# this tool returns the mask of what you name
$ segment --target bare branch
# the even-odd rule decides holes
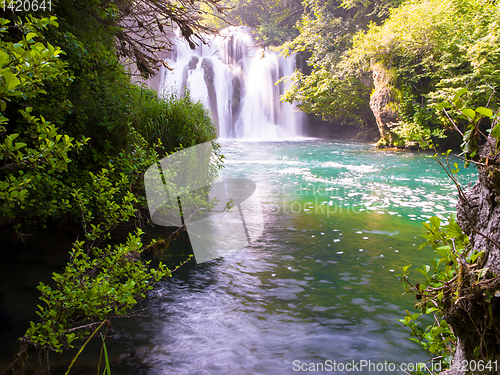
[[[178,29],[181,38],[187,41],[191,49],[195,49],[200,42],[206,44],[206,36],[216,34],[216,29],[203,23],[206,14],[215,15],[224,14],[228,8],[220,4],[221,0],[204,0],[200,1],[182,0],[173,1],[169,0],[140,0],[136,1],[128,0],[119,2],[115,0],[117,6],[120,11],[120,15],[115,21],[116,25],[123,30],[117,34],[117,50],[122,57],[130,58],[135,62],[138,69],[144,77],[148,78],[156,73],[163,61],[160,53],[171,50],[175,38],[174,29]],[[202,5],[207,6],[212,12],[201,9]]]

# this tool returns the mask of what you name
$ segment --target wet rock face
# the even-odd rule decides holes
[[[211,113],[212,111],[213,118],[217,127],[217,132],[219,132],[218,124],[219,122],[218,112],[217,105],[217,95],[214,82],[214,66],[212,60],[208,58],[203,58],[201,65],[203,70],[205,83],[208,91],[209,102]]]
[[[188,64],[189,69],[192,70],[196,69],[196,67],[199,61],[199,58],[196,56],[192,56]]]
[[[192,56],[190,60],[186,66],[184,66],[182,76],[181,92],[180,94],[183,98],[186,94],[187,85],[189,70],[195,70],[200,59],[196,56]]]
[[[370,99],[370,107],[375,117],[380,134],[381,140],[385,141],[385,143],[390,144],[391,140],[391,134],[390,129],[397,123],[398,119],[397,113],[389,104],[395,101],[389,83],[390,80],[386,69],[380,64],[372,62],[371,67],[372,69],[373,81],[375,89]]]
[[[491,154],[497,141],[490,137],[488,142],[482,148],[480,152],[480,159],[488,161],[482,165],[478,165],[479,178],[477,183],[458,196],[459,200],[457,204],[457,221],[461,228],[469,236],[469,240],[475,252],[485,251],[486,257],[479,261],[481,268],[487,267],[496,275],[500,275],[500,154]],[[460,329],[462,325],[459,321],[460,316],[448,316],[446,319],[454,329],[460,342],[467,342],[470,331],[466,329]],[[459,346],[456,351],[453,363],[461,363],[460,359],[473,359],[473,354],[463,346]],[[498,341],[497,337],[489,338],[484,337],[471,343],[473,348],[484,344],[492,347],[498,347]],[[487,329],[488,332],[499,332],[498,320],[492,320]],[[442,375],[461,375],[465,373],[455,368],[442,373]],[[497,352],[491,360],[498,360],[500,356]],[[472,301],[471,307],[474,308],[478,306]],[[478,342],[484,339],[488,342]],[[487,371],[481,374],[489,374]],[[467,312],[471,316],[471,311]]]

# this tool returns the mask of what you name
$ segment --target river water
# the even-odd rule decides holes
[[[408,340],[408,330],[395,319],[403,318],[405,309],[413,309],[413,298],[402,295],[403,287],[395,276],[407,264],[420,265],[432,256],[432,250],[418,250],[424,230],[421,224],[435,214],[446,220],[455,209],[456,199],[455,188],[439,165],[425,153],[377,151],[368,143],[303,140],[295,142],[223,142],[226,175],[251,179],[259,186],[265,224],[264,234],[250,246],[223,258],[201,264],[189,263],[160,285],[155,292],[158,297],[147,301],[148,315],[120,322],[116,327],[124,329],[107,343],[120,363],[113,366],[113,374],[290,374],[297,370],[317,368],[317,364],[350,363],[414,363],[429,359],[418,347]],[[459,173],[461,183],[466,184],[476,179],[476,172],[471,168]],[[355,373],[378,373],[365,368]]]

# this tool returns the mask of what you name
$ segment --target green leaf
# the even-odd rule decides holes
[[[430,223],[431,224],[433,228],[439,229],[440,228],[441,220],[439,217],[435,216],[429,219]]]
[[[427,274],[423,269],[417,268],[417,271],[421,273],[424,277],[427,277]]]
[[[466,90],[468,89],[462,88],[458,90],[453,99],[453,103],[455,103],[456,104],[461,97],[462,96],[468,91]]]
[[[441,343],[439,342],[434,342],[436,343],[432,343],[429,348],[429,351],[434,354],[438,349]]]
[[[11,91],[15,89],[21,83],[19,79],[11,72],[7,70],[3,72],[3,77],[7,86],[7,91]]]
[[[471,136],[472,136],[472,132],[473,130],[471,129],[467,131],[464,134],[463,138],[465,142],[464,143],[470,140]]]
[[[481,251],[481,252],[475,254],[470,257],[471,264],[472,263],[474,263],[477,258],[484,254],[485,251]]]
[[[500,123],[499,121],[491,132],[490,135],[494,138],[500,139]]]
[[[29,41],[32,39],[37,36],[37,34],[32,32],[30,34],[29,32],[26,36],[26,40]]]
[[[450,222],[450,223],[447,228],[448,230],[448,236],[451,238],[456,238],[461,236],[462,234],[463,236],[463,232],[460,226],[455,222]]]
[[[461,110],[461,113],[468,117],[469,119],[473,120],[475,119],[476,113],[474,110],[467,108]]]
[[[437,110],[440,111],[445,108],[450,108],[452,107],[450,103],[446,101],[444,102],[442,102],[437,105]]]
[[[489,118],[493,116],[493,113],[491,109],[484,107],[478,107],[476,110],[476,112],[484,116]]]
[[[2,67],[8,63],[9,61],[9,56],[5,51],[1,50],[0,51],[0,67]]]

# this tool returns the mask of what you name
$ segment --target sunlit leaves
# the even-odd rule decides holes
[[[463,109],[462,116],[464,121],[475,120],[478,116],[491,117],[487,109],[480,109],[474,114],[470,108],[488,102],[492,87],[497,87],[500,83],[500,13],[497,3],[468,0],[463,2],[430,0],[431,1],[409,0],[392,9],[389,17],[384,23],[370,23],[367,31],[359,31],[353,38],[353,46],[341,58],[344,62],[338,67],[357,67],[369,73],[372,61],[381,63],[393,72],[390,84],[398,93],[398,113],[401,121],[409,125],[415,124],[422,128],[437,129],[445,129],[449,132],[458,130],[449,126],[448,118],[440,111],[444,108],[452,108],[447,104],[436,105],[442,102],[454,102],[458,110]],[[470,133],[465,147],[474,146],[471,142],[476,136]],[[352,75],[356,70],[343,69],[342,76]],[[491,105],[494,111],[499,100],[491,100]],[[343,5],[355,4],[357,1],[348,1]],[[457,127],[463,127],[463,121],[458,122]],[[497,99],[499,94],[495,93]]]
[[[498,126],[497,115],[489,108],[480,106],[475,109],[466,108],[464,102],[464,98],[468,92],[466,88],[461,88],[455,94],[452,102],[445,101],[440,103],[436,108],[445,112],[448,119],[458,131],[460,131],[455,121],[459,119],[467,121],[462,135],[463,141],[461,144],[461,148],[465,156],[465,167],[470,166],[470,160],[476,157],[478,153],[478,142],[481,134],[486,137],[480,130],[479,126],[484,117],[493,123],[493,129],[488,129],[487,132],[490,132],[490,136],[494,138],[500,138],[500,129]],[[447,110],[454,110],[456,114],[455,120],[450,116]],[[492,152],[497,152],[494,146]]]
[[[32,115],[32,107],[26,107],[18,112],[28,125],[31,135],[21,141],[17,141],[21,134],[4,132],[0,136],[0,160],[3,162],[0,169],[4,174],[0,183],[0,198],[2,215],[6,217],[13,216],[13,211],[16,206],[22,207],[32,188],[31,184],[41,176],[36,174],[41,170],[50,171],[65,171],[69,161],[68,152],[83,146],[89,140],[85,138],[80,141],[76,141],[71,137],[58,133],[57,128],[42,116],[39,117]],[[0,32],[0,82],[0,111],[4,112],[12,100],[26,100],[44,93],[43,81],[67,78],[66,68],[67,64],[60,60],[61,50],[47,42],[43,44],[44,38],[42,32],[49,25],[56,26],[55,17],[37,19],[31,16],[24,20],[18,19],[12,26],[22,31],[26,35],[16,43],[4,41],[4,35],[11,26],[9,20],[1,19],[0,23],[4,26]],[[9,120],[5,116],[0,116],[0,126],[6,126]]]
[[[40,300],[45,304],[38,306],[39,323],[30,322],[30,327],[25,334],[25,339],[39,349],[49,349],[60,352],[67,347],[72,347],[72,341],[85,339],[89,335],[82,329],[74,329],[75,325],[83,326],[96,321],[102,321],[111,315],[118,316],[126,315],[139,299],[162,278],[170,275],[170,271],[160,263],[157,269],[150,269],[147,262],[141,261],[140,256],[144,249],[141,238],[143,233],[141,229],[129,234],[126,242],[115,245],[102,245],[102,241],[110,239],[112,230],[135,215],[137,199],[129,192],[129,179],[124,175],[113,175],[114,167],[110,166],[109,170],[103,169],[97,174],[92,174],[91,183],[81,189],[76,189],[73,193],[81,212],[86,241],[76,241],[70,253],[70,260],[62,273],[54,273],[55,289],[40,282],[38,289],[41,293]],[[98,216],[102,217],[99,223],[93,220]]]
[[[43,80],[64,79],[67,75],[66,68],[67,64],[58,58],[63,53],[60,48],[52,46],[49,42],[43,43],[39,40],[44,40],[42,31],[50,25],[56,26],[55,17],[37,19],[30,15],[25,21],[19,19],[12,27],[18,28],[26,34],[23,39],[15,43],[5,41],[4,36],[0,34],[0,78],[0,98],[2,102],[10,101],[9,97],[16,97],[31,98],[43,92]],[[6,33],[9,26],[9,20],[3,20],[2,24],[6,25],[2,33]]]
[[[163,277],[170,275],[170,271],[161,264],[157,270],[149,270],[146,263],[139,260],[129,254],[138,254],[142,253],[141,231],[137,230],[136,234],[130,234],[126,243],[107,247],[103,249],[93,248],[91,252],[84,251],[82,242],[76,242],[70,253],[70,261],[61,274],[54,273],[53,279],[56,283],[55,289],[40,282],[38,289],[42,294],[40,300],[44,302],[44,306],[38,306],[39,310],[37,313],[41,320],[37,323],[30,322],[30,327],[25,334],[25,339],[40,349],[49,349],[60,352],[67,347],[73,347],[72,342],[77,339],[82,340],[88,336],[84,330],[72,330],[75,324],[84,325],[94,320],[101,321],[105,319],[110,315],[123,316],[136,304],[138,299],[158,281]]]
[[[388,1],[376,1],[367,6],[356,2],[356,6],[348,11],[340,7],[341,1],[331,1],[303,0],[305,12],[296,25],[300,32],[299,36],[281,47],[282,53],[286,55],[295,52],[304,52],[308,58],[307,63],[312,69],[311,74],[303,74],[297,71],[290,77],[293,83],[281,100],[291,102],[297,102],[300,109],[306,112],[315,114],[329,121],[356,126],[362,128],[375,122],[369,106],[370,94],[369,80],[368,75],[364,76],[360,73],[359,67],[344,58],[347,50],[351,47],[353,35],[359,30],[364,28],[370,20],[378,20],[384,16],[383,12],[377,12],[386,5]]]
[[[490,118],[493,116],[493,113],[491,109],[489,108],[481,107],[479,107],[474,110],[482,116]]]

